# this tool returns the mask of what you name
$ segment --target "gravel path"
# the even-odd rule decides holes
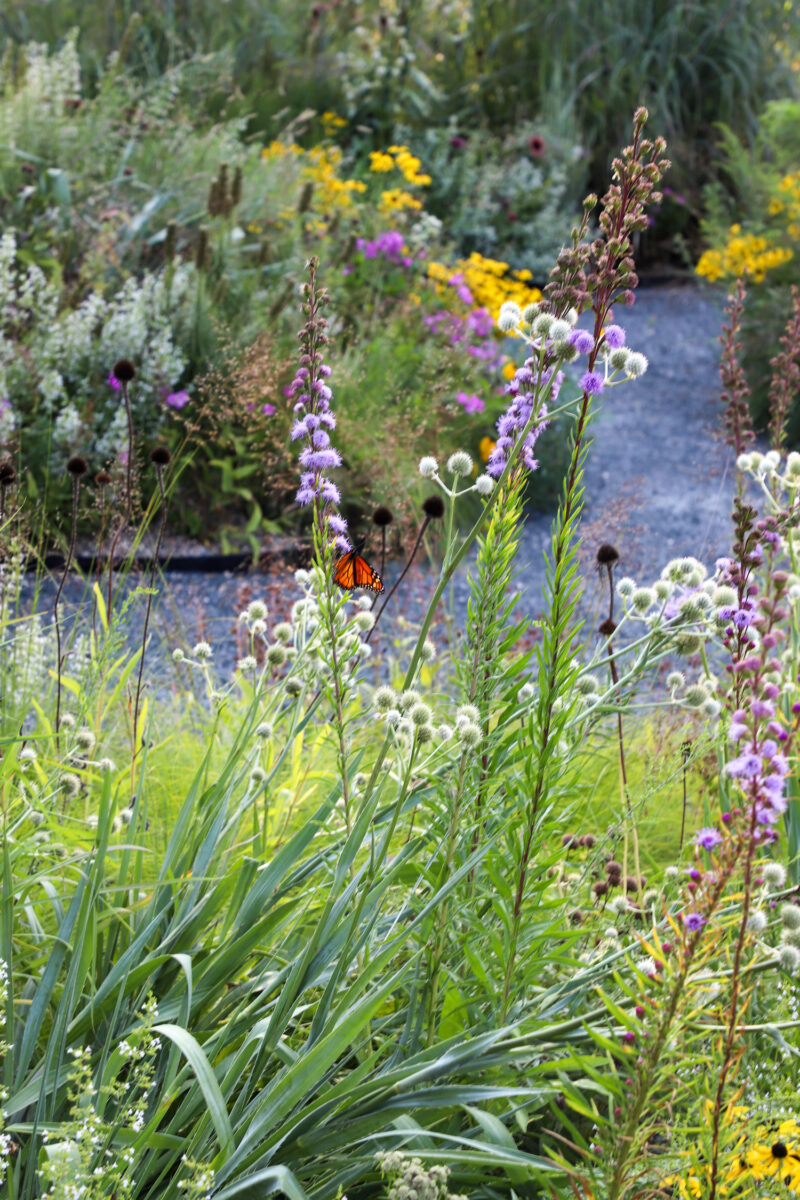
[[[586,579],[585,616],[599,615],[603,601],[593,568],[595,551],[601,542],[611,541],[620,552],[620,571],[645,584],[657,576],[667,559],[691,553],[710,564],[728,548],[733,480],[731,453],[721,438],[718,366],[722,309],[718,296],[691,285],[641,288],[634,308],[616,315],[626,329],[628,346],[646,354],[651,365],[642,380],[609,391],[602,396],[591,426],[592,441],[586,471],[586,497],[581,564]],[[250,599],[266,597],[275,616],[283,616],[295,595],[285,587],[289,571],[278,576],[259,573],[210,575],[169,572],[167,590],[154,604],[154,631],[174,646],[204,637],[214,642],[219,669],[228,670],[245,647],[237,644],[236,615]],[[533,617],[541,611],[545,548],[550,542],[552,514],[529,513],[517,562],[520,610]],[[433,584],[432,571],[412,570],[401,596],[393,598],[391,632],[402,632],[405,621],[418,621]],[[466,569],[455,580],[446,605],[456,628],[464,618],[468,594]],[[80,587],[76,579],[66,594],[79,608]],[[137,615],[131,612],[132,637],[136,638]],[[400,568],[386,571],[389,585]]]

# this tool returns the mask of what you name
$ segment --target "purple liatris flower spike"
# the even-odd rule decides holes
[[[704,827],[697,831],[694,841],[694,844],[707,851],[711,851],[722,842],[722,837],[718,830],[712,827]]]
[[[512,398],[509,406],[497,423],[498,438],[488,460],[487,473],[497,479],[501,476],[514,446],[536,410],[536,419],[525,437],[521,457],[522,462],[527,469],[534,470],[539,466],[533,454],[536,441],[547,424],[547,407],[543,399],[537,397],[534,372],[535,359],[529,357],[503,391]],[[545,393],[549,385],[551,399],[556,400],[563,378],[562,372],[554,374],[552,369],[543,373],[540,392]]]
[[[353,548],[346,535],[347,525],[339,515],[324,511],[328,505],[339,505],[340,497],[338,487],[328,476],[329,471],[341,465],[341,456],[331,443],[330,431],[336,428],[336,418],[331,405],[333,392],[326,380],[330,378],[331,370],[324,362],[322,347],[327,344],[327,323],[321,315],[321,309],[326,300],[325,291],[318,291],[316,285],[316,259],[309,264],[310,280],[306,287],[306,321],[301,332],[302,351],[299,366],[289,391],[295,397],[294,410],[297,419],[291,431],[291,439],[303,442],[299,455],[300,485],[295,498],[301,506],[317,504],[320,521],[324,521],[338,551],[346,553]]]

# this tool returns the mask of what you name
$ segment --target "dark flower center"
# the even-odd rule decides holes
[[[785,1144],[781,1142],[777,1142],[771,1146],[771,1153],[774,1158],[781,1159],[787,1156],[788,1150]]]

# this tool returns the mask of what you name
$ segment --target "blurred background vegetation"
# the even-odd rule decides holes
[[[77,449],[113,472],[125,433],[109,369],[125,353],[141,368],[133,398],[141,433],[160,434],[193,455],[193,471],[184,475],[183,518],[195,536],[232,538],[298,528],[285,387],[291,377],[303,263],[314,252],[332,297],[331,321],[349,504],[362,510],[391,497],[402,514],[418,501],[413,462],[420,452],[459,441],[479,460],[488,453],[510,357],[477,312],[493,318],[502,299],[541,287],[587,190],[601,191],[636,106],[648,105],[652,130],[666,135],[672,166],[662,204],[637,247],[644,274],[682,271],[726,283],[743,270],[754,290],[747,339],[755,416],[765,413],[766,368],[786,313],[800,227],[791,174],[800,142],[798,15],[789,0],[567,0],[557,6],[544,0],[272,1],[7,0],[0,11],[0,219],[15,241],[6,251],[1,337],[0,442],[48,513],[60,512],[66,492],[60,462]],[[531,500],[547,507],[558,486],[563,451],[556,426]]]

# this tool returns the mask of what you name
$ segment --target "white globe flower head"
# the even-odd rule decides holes
[[[790,974],[795,974],[800,966],[800,950],[788,943],[783,943],[779,949],[777,957],[780,968]]]
[[[577,324],[579,318],[579,314],[576,308],[572,307],[565,313],[565,318],[569,323],[572,328]]]
[[[768,920],[767,914],[762,909],[757,909],[750,914],[747,924],[747,927],[750,931],[758,933],[762,932],[767,928]]]
[[[242,672],[250,672],[256,670],[257,666],[257,662],[255,657],[251,655],[247,655],[240,659],[237,664],[237,669]]]
[[[561,319],[555,319],[550,326],[549,335],[552,340],[556,342],[562,342],[566,341],[571,331],[571,327],[568,321]]]
[[[668,581],[664,579],[660,579],[654,583],[653,588],[658,602],[662,604],[669,598],[672,590]]]
[[[535,337],[542,338],[548,336],[555,322],[554,318],[551,313],[543,312],[537,316],[532,325],[532,331]]]
[[[273,630],[273,635],[276,641],[286,645],[292,641],[293,633],[291,623],[283,621],[276,624]]]
[[[627,368],[630,356],[630,352],[624,347],[620,347],[610,351],[609,356],[609,362],[612,369],[616,371],[623,370]]]
[[[675,670],[667,674],[666,682],[666,686],[673,691],[681,690],[685,684],[685,676],[681,671]]]
[[[526,682],[520,689],[517,696],[518,702],[523,705],[527,704],[532,700],[536,693],[536,689],[530,682]]]
[[[766,454],[763,461],[765,470],[769,473],[774,473],[777,469],[780,463],[780,455],[778,451],[774,450],[770,450]]]
[[[258,621],[262,621],[266,620],[268,613],[267,605],[263,601],[257,600],[253,600],[248,606],[246,613],[247,620],[251,622]]]
[[[777,861],[772,861],[765,864],[761,870],[761,874],[766,885],[771,889],[777,891],[784,888],[786,881],[786,871],[783,865]]]
[[[791,903],[784,903],[780,909],[780,916],[783,926],[788,929],[795,930],[800,929],[800,907]]]
[[[369,632],[373,627],[375,623],[375,617],[371,611],[359,611],[354,618],[354,622],[358,630],[364,633]]]
[[[437,726],[436,733],[437,739],[441,742],[446,742],[452,739],[453,735],[453,731],[452,727],[444,723]]]
[[[473,468],[473,462],[469,454],[464,451],[457,451],[448,458],[447,465],[447,471],[457,477],[465,477],[471,475]]]
[[[481,497],[486,498],[492,494],[496,482],[487,474],[483,474],[478,476],[475,482],[475,489]]]
[[[502,307],[497,319],[497,325],[500,331],[507,334],[513,332],[521,322],[522,316],[518,306],[514,305],[513,307]]]
[[[652,588],[644,587],[639,587],[634,590],[631,597],[631,601],[634,608],[641,614],[645,613],[654,605],[656,598],[655,593]]]
[[[633,379],[641,377],[646,371],[649,365],[648,360],[644,354],[637,352],[632,352],[629,356],[626,365],[626,373],[628,377]]]
[[[787,480],[791,486],[796,486],[800,480],[800,453],[793,451],[788,454],[785,469]]]
[[[430,639],[426,639],[422,645],[420,655],[423,662],[428,663],[433,661],[436,657],[437,651],[435,643]]]
[[[763,460],[763,455],[758,451],[752,451],[750,454],[750,471],[758,471],[761,467]]]
[[[212,648],[208,642],[204,641],[196,643],[192,652],[194,657],[200,661],[207,661],[211,659],[213,652]]]
[[[736,461],[736,466],[738,470],[745,472],[750,470],[752,466],[752,457],[750,453],[744,452],[737,456]]]
[[[522,318],[525,323],[529,325],[533,322],[541,310],[541,306],[538,302],[534,302],[525,306],[522,312]]]
[[[439,467],[436,458],[429,456],[425,456],[420,460],[418,469],[420,474],[423,478],[432,479],[438,474]]]
[[[636,589],[636,585],[634,580],[628,577],[624,577],[616,584],[616,589],[621,598],[626,600],[632,598]]]
[[[576,689],[578,693],[585,696],[599,692],[599,682],[596,676],[590,674],[586,674],[579,677],[576,682]]]
[[[309,584],[310,580],[308,571],[302,568],[296,570],[294,574],[295,582],[299,585],[304,586]]]
[[[700,707],[703,714],[710,719],[716,718],[721,713],[721,706],[714,698],[709,696],[702,704]]]
[[[184,659],[184,653],[182,649],[176,648],[172,653],[172,657],[173,661],[177,664],[181,663]]]

